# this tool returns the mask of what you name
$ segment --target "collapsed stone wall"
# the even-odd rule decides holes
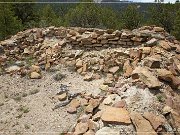
[[[129,70],[132,71],[142,59],[150,55],[160,54],[162,51],[164,56],[170,57],[179,53],[179,42],[162,28],[153,26],[145,26],[131,31],[126,29],[121,31],[109,29],[107,30],[92,28],[86,28],[72,27],[68,28],[62,27],[57,28],[52,26],[47,28],[36,28],[20,32],[13,36],[9,39],[0,42],[0,63],[1,67],[5,68],[9,67],[11,62],[16,61],[15,65],[20,65],[21,67],[16,69],[20,70],[21,68],[21,73],[28,72],[31,65],[37,65],[44,69],[48,70],[51,66],[59,63],[74,67],[78,73],[84,75],[88,72],[98,73],[96,77],[100,74],[105,73],[109,73],[116,77],[117,71],[123,70],[125,76],[130,77]],[[151,61],[160,62],[156,57],[150,60],[147,57],[145,61]],[[23,66],[22,61],[26,61],[26,63],[29,63],[29,67]],[[167,52],[163,50],[172,50],[175,52]],[[11,72],[12,70],[7,69],[6,72]],[[166,57],[163,61],[169,61]],[[149,62],[146,62],[145,65],[150,65]],[[86,54],[82,56],[82,55],[85,50]],[[160,49],[156,46],[160,46]]]

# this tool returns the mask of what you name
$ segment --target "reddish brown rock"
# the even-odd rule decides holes
[[[121,100],[113,104],[113,107],[120,108],[125,108],[126,106],[126,101],[125,100]]]
[[[102,114],[101,118],[104,122],[118,124],[131,124],[129,113],[126,109],[122,108],[119,108],[107,106],[103,113]]]
[[[158,46],[159,45],[164,49],[169,51],[170,49],[171,51],[171,48],[168,43],[169,42],[167,42],[163,40],[162,40],[158,42]]]
[[[165,123],[165,120],[159,116],[157,116],[154,114],[153,113],[145,112],[143,115],[143,117],[147,119],[151,124],[154,130],[155,130],[159,129],[157,128],[161,126]]]
[[[83,134],[88,130],[88,123],[87,122],[83,123],[84,122],[80,122],[76,125],[75,129],[74,134],[78,135]]]
[[[111,67],[109,70],[109,72],[114,74],[119,70],[119,66],[114,66],[116,67]]]
[[[156,76],[153,75],[147,68],[143,67],[139,67],[135,68],[135,69],[132,74],[132,79],[139,79],[143,82],[150,88],[159,88],[161,86],[159,81],[156,77]]]
[[[160,68],[160,63],[161,63],[160,59],[159,59],[154,56],[150,56],[152,57],[147,57],[143,60],[143,62],[144,60],[143,65],[151,68]]]
[[[156,70],[157,72],[158,78],[168,82],[170,82],[171,86],[174,88],[178,88],[180,85],[180,79],[172,74],[171,72],[165,69],[158,69]]]
[[[144,118],[143,118],[141,114],[137,112],[133,112],[130,114],[131,118],[131,119],[133,123],[136,128],[137,135],[157,135],[157,134],[154,130],[149,122],[149,121]]]
[[[122,74],[126,77],[130,77],[133,71],[133,69],[132,65],[131,65],[129,60],[127,60],[124,64],[123,68],[124,74]]]

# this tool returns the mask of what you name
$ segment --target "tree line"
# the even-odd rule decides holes
[[[15,34],[16,32],[30,28],[37,27],[43,27],[52,26],[52,25],[57,27],[62,26],[90,27],[94,27],[106,29],[108,28],[115,29],[134,29],[144,25],[154,25],[159,26],[165,28],[165,30],[173,35],[178,39],[180,39],[180,5],[178,2],[174,4],[166,3],[168,4],[158,4],[151,6],[147,10],[143,12],[139,10],[139,5],[133,4],[129,4],[125,9],[121,10],[115,10],[110,7],[95,3],[89,3],[67,4],[59,4],[55,6],[59,8],[54,8],[54,4],[48,4],[26,3],[0,3],[0,40],[7,38],[11,35]],[[26,2],[26,0],[0,0],[0,2],[6,1],[12,2],[16,1],[17,2]],[[36,0],[31,0],[32,2],[36,2]],[[91,1],[89,0],[82,0],[85,1]]]

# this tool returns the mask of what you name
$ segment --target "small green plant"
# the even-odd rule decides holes
[[[0,106],[3,106],[4,104],[5,103],[0,103]]]
[[[28,107],[24,106],[21,106],[18,110],[24,113],[28,113],[30,111]]]
[[[22,96],[22,97],[26,97],[28,94],[27,93],[23,93]]]
[[[30,126],[26,124],[24,125],[25,129],[30,129]]]
[[[160,94],[157,95],[157,100],[160,102],[164,102],[165,101],[164,97]]]
[[[53,80],[59,81],[63,79],[64,77],[65,79],[65,75],[59,72],[53,77],[55,79]]]
[[[13,98],[15,101],[20,101],[22,99],[20,95],[17,96]]]
[[[21,113],[17,116],[15,117],[19,119],[22,117],[23,113]]]
[[[37,89],[32,90],[30,91],[30,95],[32,95],[38,93],[40,91]]]

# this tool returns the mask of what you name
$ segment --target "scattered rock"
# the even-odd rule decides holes
[[[165,69],[160,69],[156,70],[157,72],[158,78],[168,82],[170,82],[171,86],[174,88],[178,88],[180,85],[180,79],[179,78],[174,76],[171,72]]]
[[[63,101],[66,100],[67,96],[67,93],[62,93],[61,95],[57,95],[59,101]]]
[[[165,120],[159,116],[154,115],[154,114],[149,112],[145,112],[143,115],[144,118],[148,120],[151,124],[154,130],[155,130],[159,129],[157,128],[161,126],[165,123]]]
[[[137,135],[143,135],[141,134],[146,135],[157,135],[157,134],[154,130],[151,125],[148,121],[149,120],[145,120],[147,119],[143,118],[141,114],[137,112],[133,112],[130,114],[131,118],[131,119],[135,127],[136,127]]]
[[[77,113],[77,109],[74,107],[69,107],[67,110],[68,113],[72,114]]]
[[[156,58],[152,56],[150,57],[146,57],[144,60],[144,66],[146,66],[152,68],[160,68],[160,59]]]
[[[119,70],[119,66],[114,66],[116,67],[111,67],[109,70],[109,72],[114,74]]]
[[[100,89],[104,91],[107,91],[109,88],[109,86],[107,85],[100,85]]]
[[[83,123],[84,122],[80,122],[76,125],[74,133],[78,135],[83,134],[88,130],[88,123],[87,122]]]
[[[9,73],[19,71],[21,68],[19,66],[13,65],[15,66],[11,66],[5,70],[7,71],[5,72]]]
[[[69,106],[73,108],[78,108],[80,105],[80,101],[76,99],[74,99],[70,102]]]
[[[30,74],[30,78],[33,79],[41,79],[42,77],[39,73],[35,72],[31,72]]]
[[[132,75],[132,79],[139,79],[143,82],[150,88],[159,88],[161,86],[159,81],[147,68],[143,67],[138,67],[133,71]]]
[[[131,124],[129,113],[126,109],[122,108],[119,108],[107,106],[103,113],[102,114],[101,118],[104,122],[116,124]]]
[[[161,40],[158,42],[158,46],[159,45],[164,49],[169,51],[170,49],[171,51],[171,48],[168,43],[169,42],[163,41],[165,40]]]
[[[125,100],[121,100],[119,101],[114,103],[113,106],[113,107],[120,108],[125,108],[126,106],[126,101]]]

